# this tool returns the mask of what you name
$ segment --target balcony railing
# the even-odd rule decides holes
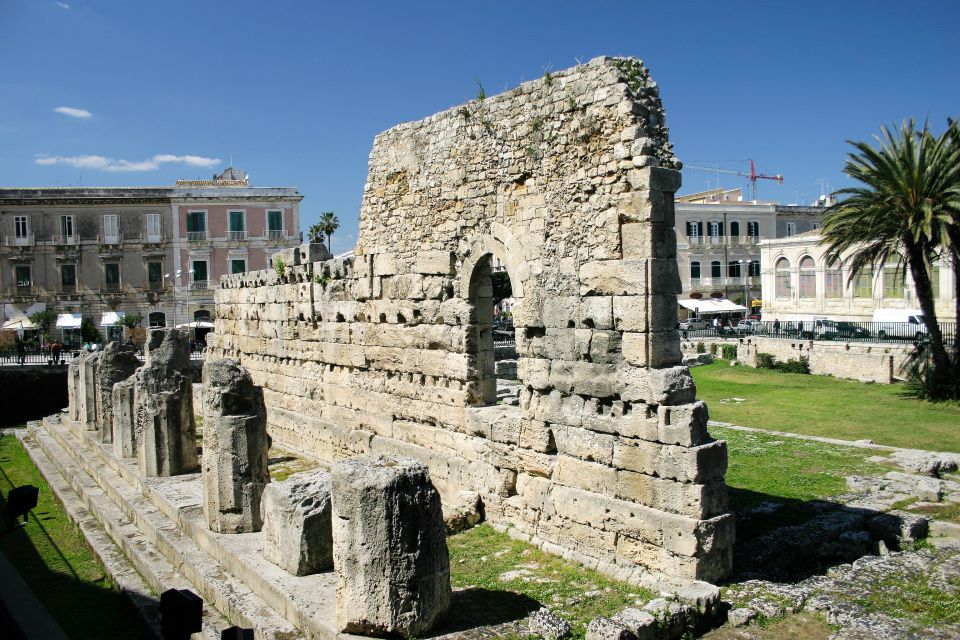
[[[714,246],[755,246],[765,238],[761,236],[687,236],[686,239],[688,247],[692,248]]]
[[[188,242],[202,242],[207,240],[207,231],[187,231],[187,238]]]
[[[76,283],[69,284],[65,284],[61,283],[58,287],[57,292],[63,295],[72,295],[78,293],[78,287]]]
[[[59,234],[53,236],[52,240],[55,245],[75,245],[79,244],[79,240],[78,236],[74,234],[70,235]]]
[[[244,230],[232,230],[226,232],[227,241],[228,240],[234,241],[245,240],[247,236],[247,232]]]
[[[164,242],[164,237],[160,234],[141,234],[140,239],[140,243],[156,244]]]
[[[12,294],[15,296],[31,296],[37,294],[37,289],[31,284],[18,284],[12,289]]]
[[[25,236],[20,236],[16,235],[12,236],[6,236],[5,243],[8,246],[30,246],[35,245],[35,237],[32,233]]]
[[[143,292],[149,292],[153,291],[155,292],[162,291],[166,289],[165,283],[161,281],[157,282],[148,282],[143,284],[141,288]]]
[[[194,280],[189,282],[189,291],[204,291],[209,289],[209,280]]]
[[[104,283],[101,287],[101,293],[106,293],[113,294],[122,293],[123,289],[122,283]]]
[[[98,244],[103,245],[120,245],[123,241],[123,235],[119,233],[118,234],[106,235],[102,235],[98,236]]]
[[[277,229],[272,229],[267,231],[267,240],[281,240],[286,236],[286,231],[282,229],[276,230]]]
[[[747,287],[754,289],[760,288],[760,276],[752,276],[745,279],[741,276],[739,277],[733,276],[731,277],[701,278],[691,278],[689,281],[689,288],[694,291],[701,290],[715,290],[718,288],[727,287],[731,289]]]

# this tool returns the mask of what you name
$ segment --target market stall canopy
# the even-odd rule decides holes
[[[125,312],[107,312],[102,314],[101,326],[116,326],[125,315]]]
[[[57,327],[66,328],[80,328],[82,321],[82,314],[73,314],[67,313],[65,314],[59,314],[56,324]]]
[[[193,321],[195,322],[183,323],[175,326],[177,328],[210,329],[214,329],[214,323],[207,321]]]
[[[19,317],[12,318],[3,324],[2,329],[25,330],[32,330],[38,327],[26,317],[21,316]]]
[[[741,311],[745,311],[746,307],[734,303],[726,299],[720,299],[704,298],[702,299],[678,299],[678,303],[682,306],[688,309],[693,310],[700,314],[708,313],[727,313]]]

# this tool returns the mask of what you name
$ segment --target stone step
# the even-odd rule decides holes
[[[71,519],[80,529],[89,548],[102,563],[120,591],[128,598],[156,637],[160,638],[159,617],[159,593],[170,588],[192,588],[189,582],[146,539],[143,535],[109,499],[103,491],[70,460],[49,434],[37,429],[33,429],[19,437],[26,451]],[[194,640],[215,640],[220,637],[218,630],[230,625],[219,613],[207,606],[204,610],[203,631],[192,636]],[[109,530],[100,523],[110,522]]]
[[[186,519],[184,506],[169,502],[158,505],[135,485],[127,481],[136,467],[128,464],[127,474],[118,474],[113,470],[124,465],[109,454],[93,439],[94,435],[73,426],[67,421],[60,423],[47,419],[42,424],[48,438],[41,438],[42,447],[55,440],[61,450],[47,453],[52,460],[73,466],[72,474],[101,489],[105,497],[143,536],[155,550],[180,570],[196,592],[234,624],[255,628],[258,637],[287,640],[303,636],[296,627],[270,607],[242,581],[225,569],[211,553],[187,534],[179,524]],[[100,506],[98,502],[90,508],[108,530],[116,520],[92,507]],[[138,554],[139,548],[123,549],[130,558]],[[66,478],[68,473],[60,469]]]

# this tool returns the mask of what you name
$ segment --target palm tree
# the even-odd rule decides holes
[[[333,211],[322,212],[319,223],[324,233],[327,237],[328,247],[328,251],[332,254],[332,243],[331,238],[333,234],[340,226],[339,220]]]
[[[931,277],[931,263],[949,243],[948,234],[960,211],[960,148],[951,142],[950,130],[936,138],[926,125],[919,131],[911,119],[894,132],[885,127],[876,139],[878,147],[862,142],[848,141],[856,150],[848,154],[844,172],[864,185],[840,190],[835,195],[850,196],[832,207],[825,213],[822,243],[827,245],[826,259],[832,262],[848,256],[851,267],[851,280],[864,270],[882,268],[889,257],[912,276],[918,301],[925,318],[929,336],[932,362],[930,393],[933,397],[957,397],[960,386],[950,383],[952,365],[937,321]]]
[[[322,223],[319,222],[312,225],[308,228],[308,235],[309,243],[314,244],[323,244],[324,229]]]

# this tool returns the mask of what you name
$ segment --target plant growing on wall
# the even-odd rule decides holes
[[[273,267],[278,277],[283,278],[285,275],[285,270],[286,266],[284,261],[279,257],[273,260]]]

